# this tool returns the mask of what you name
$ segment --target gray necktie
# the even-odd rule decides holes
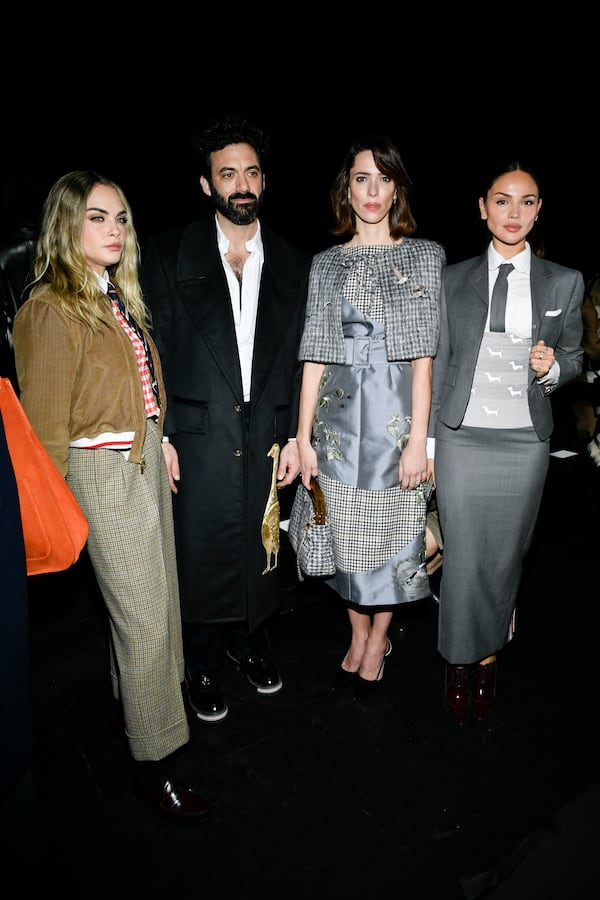
[[[497,332],[505,332],[505,316],[507,293],[507,276],[514,267],[511,263],[500,264],[495,283],[493,289],[491,301],[490,324],[490,331]]]

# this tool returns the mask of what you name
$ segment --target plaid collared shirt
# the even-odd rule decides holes
[[[148,362],[147,349],[137,332],[123,314],[119,306],[118,300],[111,297],[111,307],[115,317],[130,338],[136,355],[142,386],[147,417],[159,417],[159,407],[153,387],[153,379]]]

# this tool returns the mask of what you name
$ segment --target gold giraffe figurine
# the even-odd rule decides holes
[[[280,507],[277,486],[277,472],[279,463],[280,447],[279,443],[274,443],[266,455],[273,458],[271,485],[266,505],[261,528],[262,543],[266,550],[267,564],[262,574],[266,574],[276,568],[280,546]]]

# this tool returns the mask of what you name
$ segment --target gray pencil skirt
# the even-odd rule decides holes
[[[438,650],[449,664],[467,664],[481,660],[501,649],[507,642],[521,578],[524,558],[530,545],[538,515],[549,464],[549,440],[541,442],[533,428],[493,429],[464,427],[453,431],[440,423],[437,428],[435,455],[436,492],[440,522],[444,539],[444,558],[441,581],[438,632]]]

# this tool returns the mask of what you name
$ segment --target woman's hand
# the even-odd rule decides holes
[[[417,449],[416,445],[411,446],[410,438],[408,443],[402,452],[399,463],[399,480],[403,489],[409,490],[417,487],[428,478],[428,462],[426,454],[425,445]]]
[[[555,361],[554,348],[547,347],[544,341],[540,340],[531,348],[529,358],[529,365],[536,373],[536,378],[541,378],[547,375]]]
[[[310,488],[310,478],[318,476],[317,455],[310,442],[304,442],[297,439],[297,445],[300,461],[300,471],[302,482],[305,487]]]

